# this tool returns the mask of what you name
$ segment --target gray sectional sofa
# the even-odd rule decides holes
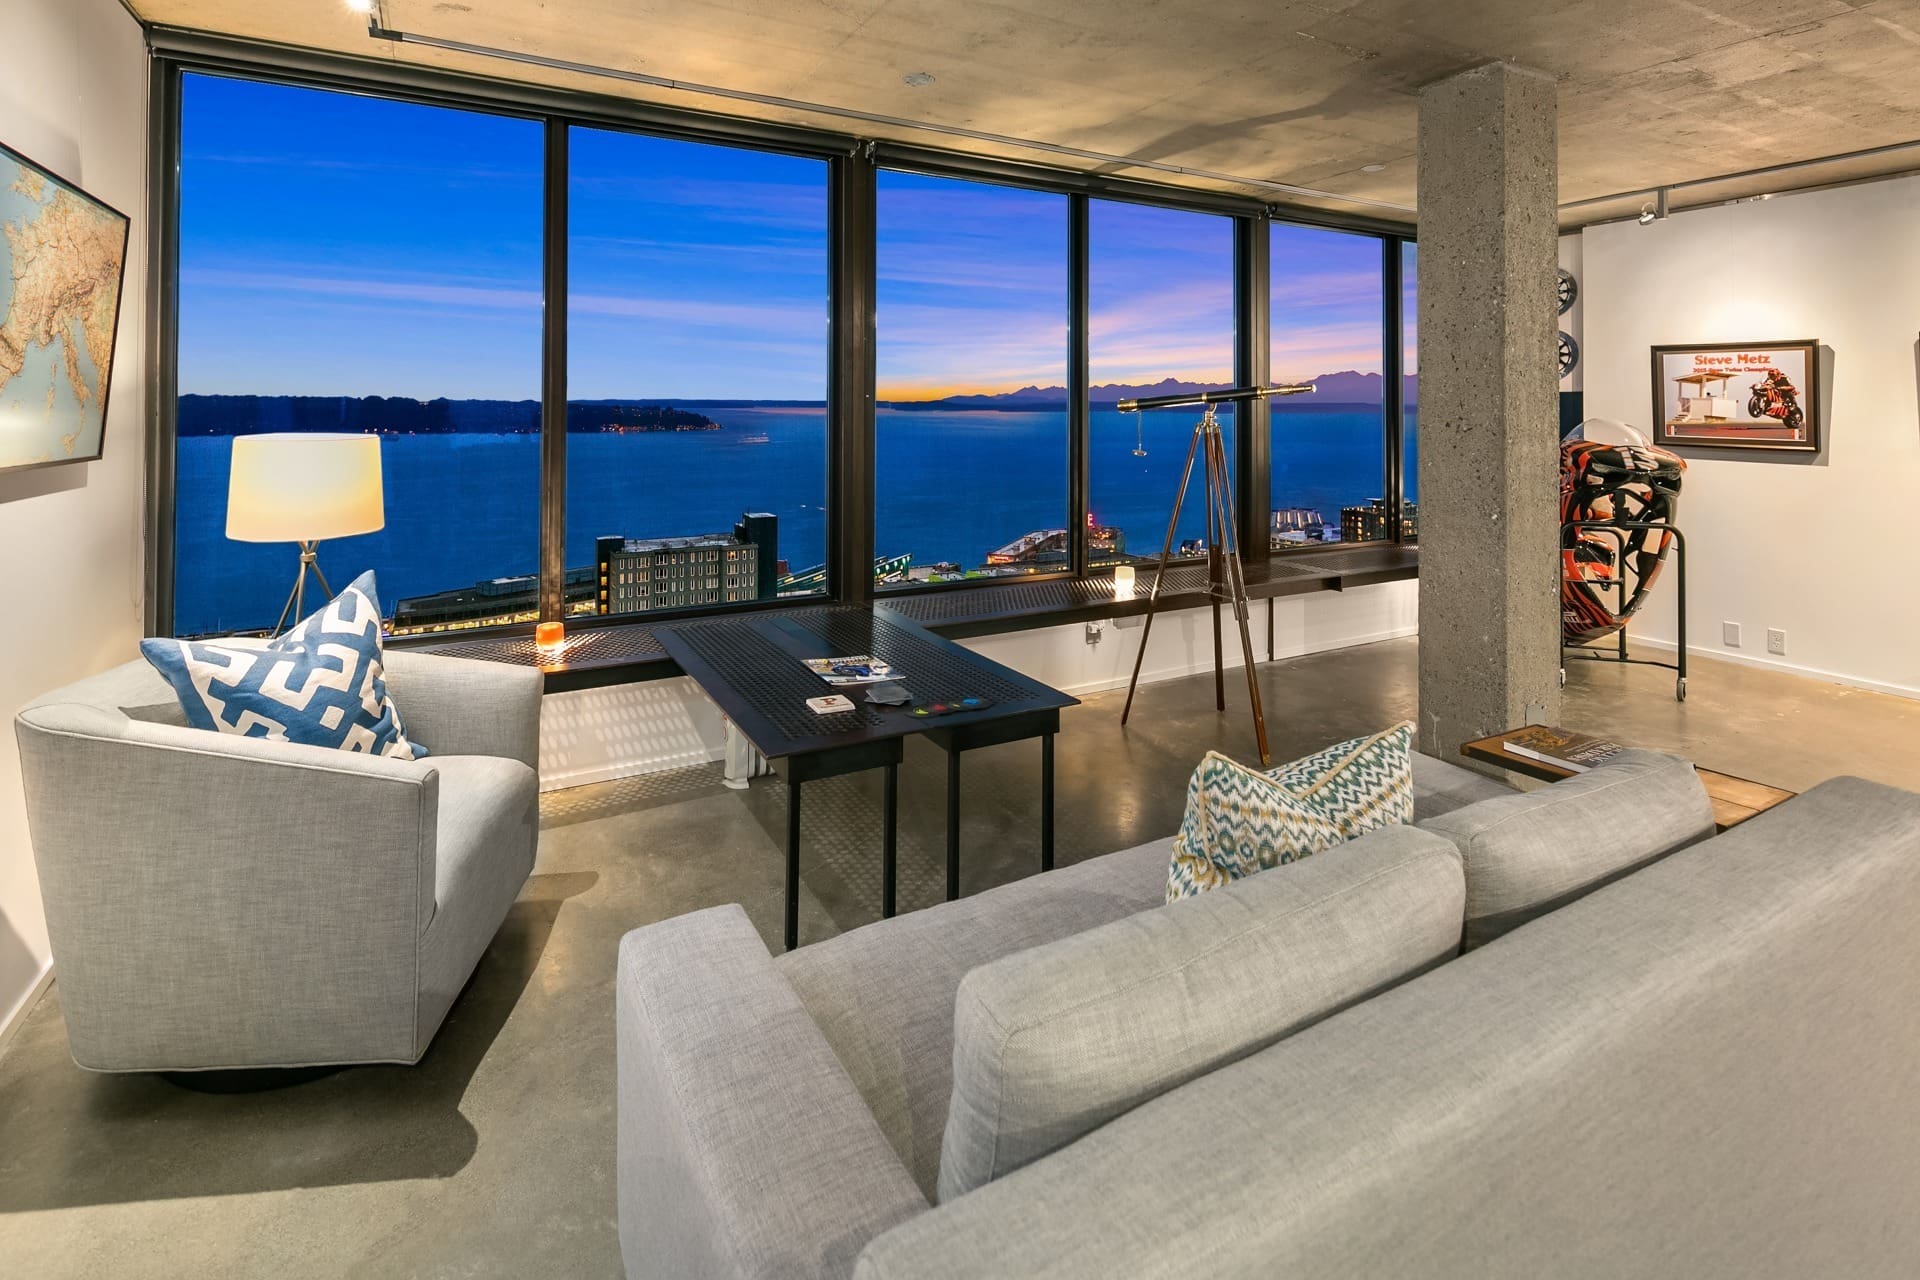
[[[622,943],[619,977],[619,1231],[630,1277],[1369,1276],[1517,1277],[1911,1275],[1920,1248],[1920,962],[1920,795],[1840,778],[1718,837],[1694,771],[1676,758],[1631,751],[1590,774],[1528,794],[1432,759],[1416,759],[1416,820],[1185,902],[1162,906],[1170,841],[1101,857],[775,957],[737,906],[699,912],[635,931]]]

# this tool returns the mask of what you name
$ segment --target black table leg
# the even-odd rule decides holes
[[[797,947],[799,892],[799,856],[801,825],[801,786],[798,780],[789,779],[788,822],[786,857],[785,918],[785,946],[789,952]]]
[[[960,751],[957,747],[948,750],[948,777],[946,819],[946,901],[955,901],[959,895],[959,819]]]
[[[897,854],[897,803],[898,765],[889,763],[885,768],[883,797],[883,918],[894,917],[896,910]]]
[[[1041,868],[1043,872],[1052,870],[1054,865],[1054,733],[1042,734],[1041,745]]]

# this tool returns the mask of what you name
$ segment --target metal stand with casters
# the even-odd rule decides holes
[[[1205,405],[1203,418],[1196,424],[1149,596],[1143,629],[1120,723],[1125,726],[1130,716],[1162,585],[1165,580],[1196,456],[1203,458],[1207,535],[1208,590],[1212,598],[1214,665],[1217,709],[1225,711],[1226,703],[1220,607],[1223,596],[1232,605],[1240,639],[1261,764],[1272,763],[1249,626],[1249,605],[1223,437],[1214,404],[1312,391],[1312,384],[1282,387],[1256,387],[1118,402],[1122,411],[1190,404]]]
[[[1560,685],[1565,686],[1569,659],[1623,663],[1661,667],[1676,672],[1675,700],[1685,702],[1687,693],[1687,590],[1685,537],[1681,530],[1666,523],[1630,521],[1589,520],[1569,523],[1563,526],[1563,534],[1592,530],[1610,532],[1620,540],[1621,552],[1616,561],[1619,571],[1611,583],[1597,583],[1587,579],[1580,579],[1586,586],[1613,587],[1619,593],[1616,617],[1626,600],[1625,553],[1627,534],[1641,530],[1669,535],[1673,538],[1678,593],[1676,661],[1629,657],[1625,624],[1616,633],[1617,651],[1609,653],[1589,646],[1561,644]]]

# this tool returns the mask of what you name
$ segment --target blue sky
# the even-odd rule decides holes
[[[181,392],[534,399],[540,391],[542,129],[537,122],[331,92],[189,75],[182,120]],[[825,395],[827,321],[826,164],[811,159],[577,127],[571,136],[569,374],[572,397],[820,399]],[[878,379],[882,399],[1065,382],[1067,199],[1056,195],[887,172],[880,177]],[[1096,200],[1092,207],[1092,361],[1094,381],[1228,380],[1232,355],[1231,222],[1223,217]],[[1275,377],[1379,367],[1379,245],[1366,237],[1277,225],[1273,240]]]
[[[533,121],[449,111],[373,98],[194,75],[187,77],[182,125],[180,390],[184,393],[446,396],[521,399],[540,395],[542,129]]]
[[[937,398],[943,394],[1065,384],[1067,333],[1068,199],[1060,195],[890,171],[878,175],[876,377],[881,400]]]

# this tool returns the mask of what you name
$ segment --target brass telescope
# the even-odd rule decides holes
[[[1220,390],[1170,394],[1163,396],[1124,399],[1115,403],[1114,408],[1122,412],[1133,412],[1142,410],[1193,405],[1239,402],[1271,397],[1312,393],[1316,388],[1312,382],[1305,383],[1239,387]]]

